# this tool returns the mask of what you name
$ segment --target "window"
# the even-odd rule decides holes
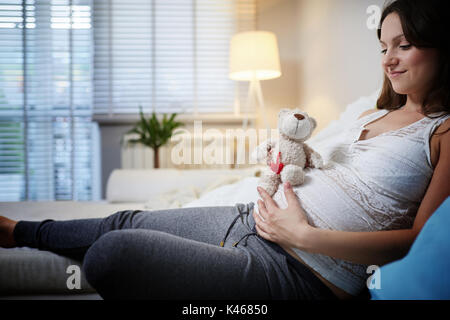
[[[94,113],[112,116],[137,113],[140,105],[146,111],[189,113],[198,113],[233,112],[235,101],[239,101],[246,93],[246,84],[234,82],[228,78],[228,59],[229,41],[234,33],[255,29],[255,0],[128,0],[94,1],[95,70]]]
[[[92,43],[91,0],[0,0],[0,201],[41,200],[91,200],[98,197],[98,192],[92,188],[98,184],[93,181],[96,176],[95,156],[96,152],[94,141],[97,134],[95,124],[91,121],[92,109]]]
[[[229,41],[234,33],[255,29],[255,0],[15,0],[0,0],[0,201],[45,200],[98,200],[100,193],[98,127],[92,120],[93,114],[119,115],[136,114],[141,105],[145,111],[197,113],[222,112],[231,113],[238,98],[246,95],[246,85],[228,79],[228,51]]]

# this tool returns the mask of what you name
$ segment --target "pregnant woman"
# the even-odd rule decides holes
[[[305,184],[295,188],[285,184],[271,197],[262,189],[258,190],[261,196],[257,203],[239,204],[229,207],[189,208],[154,211],[122,211],[102,219],[84,219],[65,221],[16,221],[0,217],[0,247],[26,246],[50,251],[82,260],[87,280],[103,298],[187,299],[343,299],[357,296],[366,288],[366,265],[382,265],[400,258],[405,255],[426,221],[449,195],[450,167],[450,57],[448,35],[443,33],[448,30],[449,13],[443,8],[445,1],[397,0],[383,10],[378,32],[381,48],[384,85],[375,110],[366,112],[341,135],[331,154],[330,167],[323,169],[308,168]]]

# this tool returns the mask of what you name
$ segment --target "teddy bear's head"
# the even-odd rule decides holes
[[[317,124],[315,119],[308,116],[308,114],[298,109],[281,109],[278,115],[278,127],[279,133],[285,136],[290,139],[298,141],[304,141],[308,139],[311,135]]]

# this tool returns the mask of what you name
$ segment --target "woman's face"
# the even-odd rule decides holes
[[[418,48],[411,45],[404,36],[400,19],[397,13],[390,13],[382,23],[380,41],[382,52],[382,66],[385,73],[390,81],[395,92],[399,94],[416,95],[420,97],[425,94],[432,84],[432,82],[438,71],[438,50],[430,48]]]

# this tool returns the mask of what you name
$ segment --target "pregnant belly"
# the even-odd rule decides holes
[[[343,170],[328,169],[330,170],[310,170],[306,173],[305,182],[301,185],[294,187],[294,190],[307,216],[309,222],[312,226],[324,229],[329,229],[347,231],[373,231],[377,229],[378,225],[378,221],[374,220],[375,217],[367,214],[374,207],[371,202],[378,199],[368,199],[367,195],[372,193],[364,184],[359,182],[355,177]],[[282,210],[287,207],[287,203],[283,188],[279,188],[272,198]]]

